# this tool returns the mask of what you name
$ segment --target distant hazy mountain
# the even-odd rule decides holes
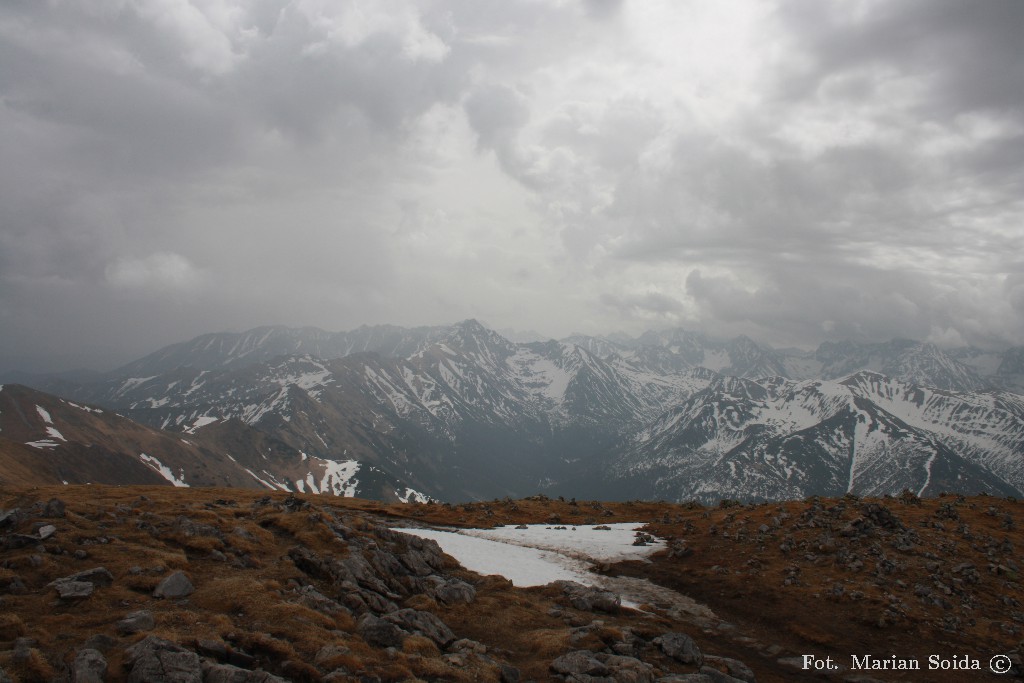
[[[1019,395],[987,388],[1014,385],[1021,375],[1021,354],[1010,350],[996,361],[975,350],[949,354],[932,345],[902,339],[882,344],[828,343],[811,352],[772,350],[744,337],[723,341],[680,329],[612,340],[577,335],[561,341],[515,343],[471,319],[455,325],[409,329],[380,325],[337,334],[311,328],[266,327],[239,334],[213,334],[164,348],[95,381],[42,381],[40,386],[75,401],[115,411],[164,435],[175,433],[207,452],[146,454],[183,471],[184,481],[207,481],[195,458],[206,459],[220,476],[294,490],[325,487],[325,474],[360,467],[363,490],[372,478],[372,497],[402,497],[409,491],[449,500],[528,494],[542,489],[580,497],[771,498],[820,494],[955,490],[1004,492],[1024,489],[1024,413]],[[269,442],[279,449],[281,461],[267,462],[260,450]],[[111,448],[139,461],[135,446]],[[37,437],[26,433],[21,446]]]

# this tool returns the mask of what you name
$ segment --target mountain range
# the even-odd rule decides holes
[[[112,372],[85,378],[17,376],[0,391],[0,478],[48,481],[250,486],[394,499],[484,499],[538,492],[579,497],[768,500],[819,495],[963,492],[1019,495],[1024,482],[1024,348],[994,354],[975,349],[944,351],[931,344],[899,339],[879,344],[825,343],[812,352],[770,349],[745,337],[723,340],[679,329],[611,339],[575,335],[559,341],[514,343],[472,319],[450,326],[407,328],[379,325],[336,334],[313,328],[264,327],[241,333],[209,334],[159,350]]]

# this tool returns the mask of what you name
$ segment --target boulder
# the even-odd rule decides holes
[[[434,592],[437,599],[446,604],[450,605],[460,603],[471,603],[475,600],[476,594],[475,588],[467,582],[456,579],[451,579],[438,586]]]
[[[594,587],[589,587],[579,583],[570,581],[560,581],[556,583],[561,586],[571,605],[575,608],[582,611],[603,611],[609,613],[617,613],[621,607],[621,598],[614,593]]]
[[[693,639],[686,634],[675,632],[669,632],[651,641],[658,646],[668,656],[680,662],[700,666],[704,663],[703,656]]]
[[[287,680],[264,671],[253,671],[226,664],[217,664],[207,662],[202,665],[203,683],[287,683]]]
[[[94,591],[94,585],[88,582],[80,581],[58,580],[51,585],[57,590],[60,600],[70,600],[83,599],[90,596]]]
[[[549,668],[556,673],[566,676],[584,675],[595,676],[608,676],[610,672],[609,668],[595,657],[594,653],[586,650],[576,650],[561,656],[552,661]]]
[[[401,645],[409,634],[390,621],[377,617],[371,614],[366,614],[358,621],[357,632],[367,643],[381,647],[397,647]]]
[[[386,615],[383,619],[412,633],[417,633],[428,638],[436,643],[439,647],[443,648],[457,639],[455,635],[445,623],[435,615],[429,612],[406,608]]]
[[[102,654],[98,650],[86,648],[79,651],[76,655],[73,665],[73,683],[103,683],[107,672],[108,665]]]
[[[654,683],[654,670],[651,665],[629,656],[599,655],[610,672],[610,676],[618,683]]]
[[[153,636],[148,636],[125,651],[125,663],[129,671],[126,683],[150,683],[156,681],[172,683],[203,683],[203,674],[200,659],[196,653],[189,651],[170,641]]]

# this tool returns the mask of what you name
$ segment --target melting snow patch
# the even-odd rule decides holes
[[[424,529],[398,529],[394,530],[437,541],[444,552],[456,558],[463,567],[484,575],[497,574],[509,579],[517,587],[545,585],[558,580],[565,580],[588,583],[589,579],[581,562],[557,553],[533,548],[523,547],[465,535],[455,532]]]
[[[179,470],[179,477],[175,477],[172,471],[164,465],[156,458],[148,455],[144,453],[140,453],[139,458],[146,464],[156,471],[168,481],[176,487],[190,487],[186,482],[185,484],[183,471]]]
[[[596,530],[590,525],[558,529],[548,525],[539,524],[529,525],[527,529],[517,529],[511,526],[488,529],[466,529],[463,533],[504,543],[547,550],[595,561],[612,562],[645,557],[664,548],[662,540],[646,546],[632,546],[636,531],[642,527],[642,523],[625,522],[606,525],[610,530]]]
[[[466,568],[482,574],[497,574],[509,579],[515,586],[531,586],[544,585],[559,580],[568,580],[590,585],[600,584],[599,577],[589,571],[592,562],[642,558],[663,548],[661,541],[645,546],[633,546],[634,532],[643,525],[639,523],[618,523],[610,526],[612,530],[595,530],[592,526],[558,529],[543,525],[531,525],[526,529],[503,527],[492,529],[468,529],[452,531],[400,528],[394,530],[437,541],[443,550],[454,557]]]
[[[51,417],[47,410],[37,404],[36,406],[37,411],[45,423],[49,424],[53,424]]]
[[[57,447],[59,444],[49,439],[45,439],[37,441],[29,442],[25,444],[39,449],[51,449]]]

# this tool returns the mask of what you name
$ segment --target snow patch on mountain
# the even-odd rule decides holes
[[[185,476],[183,471],[179,471],[179,475],[175,476],[171,469],[167,467],[157,458],[140,452],[139,459],[158,473],[175,487],[190,487],[185,481]]]
[[[213,423],[217,422],[220,418],[213,416],[204,415],[197,418],[188,428],[184,429],[184,433],[195,434],[198,429]]]
[[[354,460],[336,461],[323,459],[324,473],[318,488],[321,493],[330,493],[336,496],[345,497],[355,497],[359,483],[355,476],[359,473],[361,464]]]

